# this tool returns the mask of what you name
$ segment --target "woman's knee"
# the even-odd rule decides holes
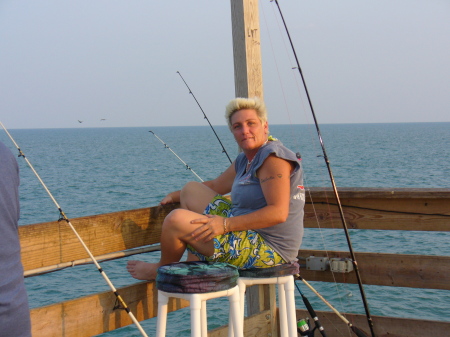
[[[205,217],[200,214],[197,214],[187,210],[181,209],[175,209],[170,212],[165,218],[162,226],[162,230],[161,237],[176,237],[181,238],[195,230],[199,225],[197,224],[192,224],[191,220],[200,218]]]
[[[165,218],[163,224],[163,226],[169,226],[183,222],[183,220],[186,221],[185,218],[186,218],[183,214],[185,210],[181,209],[173,209]]]
[[[198,213],[202,213],[206,207],[208,203],[216,194],[214,191],[207,186],[203,184],[198,182],[193,181],[188,183],[183,187],[181,191],[180,202],[182,208],[190,210]]]
[[[205,187],[202,183],[194,181],[189,181],[191,182],[186,183],[181,190],[181,196],[182,198],[188,196],[197,194],[199,191]]]

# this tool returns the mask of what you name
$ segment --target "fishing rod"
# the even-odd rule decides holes
[[[315,331],[317,328],[323,337],[327,337],[326,333],[315,311],[307,298],[303,293],[298,285],[294,279],[294,283],[297,289],[300,294],[305,305],[310,315],[313,319],[315,324],[315,328],[312,329],[314,330],[310,330],[308,324],[299,324],[301,325],[297,327],[299,331],[302,336],[313,337]],[[293,276],[300,278],[299,274]]]
[[[205,113],[195,96],[186,82],[179,71],[177,71],[177,72],[185,84],[189,91],[189,92],[192,96],[196,102],[203,114],[205,119],[207,120],[211,128],[220,144],[222,148],[222,153],[225,153],[227,157],[230,162],[231,165],[232,161],[229,156],[224,146],[221,141],[216,132]]]
[[[368,305],[358,266],[351,241],[342,207],[336,185],[324,144],[317,119],[302,70],[289,32],[280,7],[278,1],[279,0],[274,0],[277,6],[286,31],[296,62],[297,66],[305,91],[312,114],[325,161],[328,171],[339,212],[345,234],[356,276],[364,307],[368,323],[372,337],[375,337],[373,322]]]
[[[19,157],[23,157],[24,159],[48,194],[57,208],[60,214],[60,221],[64,220],[69,226],[78,239],[81,244],[91,259],[116,297],[116,299],[131,318],[133,322],[144,337],[149,337],[144,330],[124,301],[117,291],[117,290],[112,283],[93,255],[68,218],[48,188],[23,152],[0,120],[0,124],[16,147],[19,152]]]
[[[204,181],[193,169],[176,154],[167,144],[152,131],[148,131],[151,133],[163,144],[165,148],[169,149],[186,167],[186,169],[190,170],[201,182],[205,182]]]
[[[294,276],[300,280],[312,291],[339,317],[358,337],[367,337],[367,335],[360,329],[351,324],[345,317],[326,300],[323,296],[304,279],[298,274]],[[311,315],[315,321],[317,326],[318,319],[313,309],[306,298],[301,291],[296,282],[294,282],[303,299],[305,304],[311,314],[310,308],[314,314]],[[308,302],[305,302],[305,298],[306,300]],[[322,332],[322,330],[318,329]],[[324,337],[326,336],[322,334]]]

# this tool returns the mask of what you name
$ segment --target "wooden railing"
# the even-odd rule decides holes
[[[450,231],[450,189],[370,189],[347,188],[340,190],[341,201],[349,228],[358,229]],[[154,248],[159,243],[162,221],[169,212],[179,205],[170,205],[71,219],[72,223],[94,255],[100,259],[124,256],[128,250]],[[122,310],[113,310],[115,298],[110,292],[105,292],[31,310],[33,336],[90,336],[113,330],[132,323],[127,314]],[[450,290],[450,256],[406,255],[356,252],[356,256],[364,284]],[[22,248],[22,259],[26,276],[52,269],[84,263],[88,260],[88,256],[66,223],[62,221],[20,226],[19,231]],[[374,316],[377,336],[443,336],[450,331],[450,323]],[[341,228],[339,217],[331,191],[326,189],[310,189],[305,210],[305,228]],[[153,282],[141,282],[121,289],[119,292],[139,321],[156,316],[156,291]],[[275,337],[274,312],[265,310],[245,320],[246,336],[266,336],[269,332]],[[302,276],[309,281],[344,282],[344,275],[327,271],[323,272],[301,270]],[[299,257],[304,258],[311,256],[346,257],[348,253],[311,250],[299,250]],[[328,331],[328,337],[339,336],[338,332],[346,328],[328,312],[320,312],[324,319],[335,321],[333,331]],[[177,300],[170,302],[173,310],[186,306],[186,302]],[[360,315],[349,315],[350,318],[364,326],[364,317]],[[211,332],[211,336],[223,336],[225,327]],[[354,274],[345,274],[345,282],[355,282]],[[299,317],[305,317],[307,313],[298,309]]]

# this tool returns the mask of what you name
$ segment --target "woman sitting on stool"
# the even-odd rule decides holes
[[[179,261],[187,248],[189,252],[188,260],[216,261],[229,263],[242,269],[251,268],[265,268],[295,261],[303,237],[303,210],[305,199],[301,166],[295,154],[279,141],[270,137],[265,106],[263,102],[256,98],[236,98],[226,106],[226,118],[230,129],[238,145],[242,150],[233,163],[216,179],[201,183],[189,182],[179,191],[170,193],[159,203],[162,205],[170,203],[180,202],[182,208],[173,210],[164,220],[161,236],[161,257],[159,263],[148,263],[140,261],[129,261],[126,268],[134,278],[142,280],[154,280],[160,266]],[[222,196],[231,192],[231,201]]]

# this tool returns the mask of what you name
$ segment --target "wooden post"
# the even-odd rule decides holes
[[[231,0],[232,26],[234,63],[235,85],[235,93],[236,97],[258,97],[263,99],[262,63],[261,58],[259,21],[258,0]],[[247,289],[247,300],[248,316],[258,313],[262,310],[271,308],[273,318],[276,307],[271,305],[275,302],[275,294],[274,287],[264,286],[264,290],[260,290],[261,286],[254,286]]]
[[[262,62],[261,63],[260,35],[258,5],[258,0],[231,0],[232,24],[234,64],[235,82],[235,91],[236,97],[258,97],[263,99]]]

